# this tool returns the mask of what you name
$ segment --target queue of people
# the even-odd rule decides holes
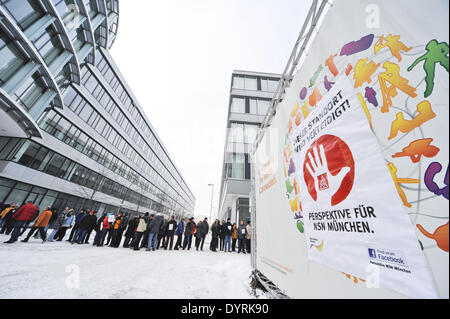
[[[168,219],[160,215],[146,213],[131,216],[127,213],[109,214],[105,213],[98,218],[96,210],[82,209],[77,215],[74,210],[67,207],[61,212],[46,206],[39,215],[38,209],[31,200],[19,208],[15,202],[8,205],[0,203],[0,234],[11,235],[10,240],[3,242],[8,244],[15,243],[26,231],[30,225],[34,221],[28,233],[22,242],[28,242],[32,236],[45,242],[61,241],[65,238],[67,231],[71,230],[67,241],[72,244],[88,244],[93,232],[95,232],[93,245],[99,247],[105,246],[119,248],[123,237],[124,238],[122,247],[137,251],[143,248],[147,251],[154,251],[161,248],[167,250],[190,250],[194,244],[196,249],[203,251],[205,239],[208,233],[211,232],[211,240],[209,249],[214,252],[222,251],[229,252],[246,253],[250,253],[251,233],[250,221],[244,226],[244,221],[240,221],[239,225],[232,224],[230,219],[220,222],[217,218],[210,227],[207,217],[196,223],[193,216],[187,220],[184,216],[178,223],[173,215]],[[47,233],[50,228],[51,232],[47,238]]]

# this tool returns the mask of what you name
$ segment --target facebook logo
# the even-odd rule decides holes
[[[377,258],[376,253],[374,249],[369,248],[368,250],[369,254],[370,257],[373,258]]]

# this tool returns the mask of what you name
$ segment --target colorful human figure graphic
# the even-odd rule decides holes
[[[407,147],[403,148],[401,152],[397,152],[396,154],[392,155],[393,158],[404,157],[410,157],[412,163],[416,163],[420,161],[421,157],[424,156],[430,158],[435,156],[441,150],[437,147],[429,144],[434,140],[431,138],[422,139],[416,140],[410,143]]]
[[[356,88],[360,87],[363,83],[367,81],[369,84],[371,81],[371,77],[373,74],[378,68],[380,64],[376,64],[372,61],[371,61],[367,63],[367,58],[363,59],[360,59],[356,64],[354,69],[354,73],[353,77],[355,81],[354,87]]]
[[[424,60],[423,68],[426,74],[425,80],[426,84],[426,89],[424,93],[425,98],[429,96],[432,92],[434,87],[435,67],[438,62],[442,67],[444,67],[448,73],[449,71],[449,47],[448,43],[444,42],[438,43],[439,42],[433,38],[426,46],[426,53],[414,61],[412,65],[408,67],[407,71],[410,71],[419,63]]]
[[[391,162],[389,162],[388,165],[389,171],[394,182],[394,184],[399,195],[402,200],[403,204],[408,207],[412,207],[412,206],[408,201],[405,193],[399,184],[417,184],[421,181],[419,179],[405,178],[398,178],[397,176],[397,172],[398,170],[395,165]]]
[[[423,235],[436,241],[437,247],[446,252],[449,252],[449,221],[445,224],[440,226],[435,230],[433,234],[430,233],[426,230],[425,230],[423,226],[419,224],[416,225]]]
[[[325,63],[325,64],[329,69],[332,74],[336,77],[339,73],[339,72],[334,62],[334,58],[336,55],[336,54],[334,55],[330,55],[327,59]]]
[[[426,171],[424,176],[424,180],[425,184],[429,191],[435,194],[436,195],[441,196],[441,195],[448,200],[449,198],[449,167],[447,167],[447,170],[444,179],[444,187],[440,188],[438,184],[434,181],[435,176],[442,170],[442,166],[441,164],[437,162],[432,162],[428,167]]]
[[[393,63],[386,61],[383,65],[385,72],[379,74],[378,76],[381,90],[383,98],[383,105],[381,109],[381,113],[389,112],[389,107],[392,106],[392,102],[391,97],[397,96],[397,89],[399,89],[408,95],[413,98],[417,96],[415,88],[409,85],[409,81],[400,75],[400,68],[398,64]],[[386,83],[390,83],[391,85],[389,88]]]
[[[392,55],[397,58],[398,62],[401,62],[402,58],[400,54],[400,51],[408,52],[413,48],[411,47],[407,47],[404,43],[400,41],[400,36],[398,35],[394,35],[389,34],[384,40],[384,35],[381,35],[380,39],[375,43],[374,48],[375,54],[376,54],[383,48],[387,46],[390,50]]]

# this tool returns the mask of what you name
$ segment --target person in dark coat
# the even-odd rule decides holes
[[[11,238],[7,241],[3,243],[13,243],[17,241],[21,231],[24,225],[34,220],[38,213],[38,208],[34,205],[33,201],[28,201],[27,204],[23,205],[16,211],[12,217],[14,221],[14,226],[11,234]]]
[[[208,234],[209,229],[208,218],[204,218],[204,219],[198,226],[198,243],[196,246],[196,250],[198,250],[200,246],[200,251],[201,250],[203,250],[203,247],[206,235]]]
[[[161,224],[159,232],[158,231],[157,249],[159,249],[161,245],[161,241],[162,242],[164,246],[164,240],[166,227],[168,222],[168,220],[163,218],[163,223]]]
[[[79,225],[81,221],[86,215],[86,209],[81,209],[79,213],[76,217],[75,219],[75,223],[71,231],[71,232],[67,241],[70,242],[72,241],[73,237],[78,229]]]
[[[218,219],[217,218],[211,227],[211,229],[212,237],[210,245],[210,250],[214,252],[217,252],[218,245],[218,241],[220,229],[220,224]]]
[[[157,247],[157,243],[158,235],[160,231],[161,227],[163,227],[164,220],[163,217],[158,215],[157,217],[156,215],[148,225],[149,236],[147,248],[146,250],[148,251],[152,250],[155,251]]]
[[[241,220],[240,223],[240,225],[237,230],[238,234],[238,253],[239,253],[242,251],[245,255],[246,251],[246,247],[245,242],[246,242],[247,230],[243,220]]]
[[[219,226],[219,234],[220,246],[220,250],[223,251],[224,249],[224,244],[226,233],[226,229],[225,222],[223,219],[221,223]]]
[[[110,246],[115,248],[119,248],[120,244],[124,230],[126,229],[128,222],[128,215],[129,214],[125,213],[126,214],[120,213],[114,224],[113,234],[113,238]]]
[[[149,212],[146,212],[143,217],[146,223],[147,227],[142,236],[142,241],[140,247],[141,248],[146,248],[148,244],[149,234],[149,229],[148,227],[150,223],[153,219],[155,215],[156,214],[150,214],[149,216]]]
[[[92,209],[87,216],[82,219],[80,223],[77,231],[72,242],[70,243],[74,244],[72,243],[82,244],[84,238],[87,233],[91,231],[96,227],[97,221],[96,212]]]
[[[185,218],[186,217],[182,217],[182,218],[178,224],[176,229],[177,241],[175,245],[174,251],[175,250],[180,250],[178,249],[182,247],[182,238],[184,230]]]
[[[8,208],[4,208],[8,210],[3,217],[4,222],[0,232],[0,234],[4,234],[8,235],[12,232],[14,224],[14,219],[13,221],[12,217],[16,212],[18,208],[18,206],[16,203],[12,203],[10,207]]]
[[[231,218],[228,218],[226,223],[224,224],[225,234],[225,238],[224,251],[227,252],[231,252],[231,241],[232,229]]]
[[[96,235],[95,234],[93,245],[99,247],[101,243],[102,233],[102,229],[101,231],[103,221],[107,215],[105,212],[101,217],[97,220],[95,229]]]
[[[165,234],[166,236],[164,244],[164,248],[166,251],[169,246],[169,250],[172,250],[173,244],[173,239],[175,231],[175,230],[177,227],[177,223],[174,218],[174,216],[171,216],[170,219],[166,225]]]
[[[125,233],[125,237],[124,241],[123,248],[129,248],[130,246],[130,242],[133,238],[139,221],[139,215],[137,215],[129,221],[127,229]]]
[[[184,251],[187,247],[189,251],[190,247],[191,249],[192,233],[193,229],[194,231],[194,223],[195,225],[194,219],[195,218],[191,217],[186,225],[184,235],[185,236],[183,244],[183,249]]]

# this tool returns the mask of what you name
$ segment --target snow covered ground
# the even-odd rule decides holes
[[[190,299],[203,298],[256,298],[251,294],[250,283],[251,266],[249,254],[226,253],[222,252],[212,253],[205,241],[204,251],[189,250],[181,251],[158,250],[154,252],[138,251],[123,248],[95,247],[91,245],[72,245],[66,241],[60,242],[44,243],[32,237],[28,243],[19,242],[23,236],[15,244],[3,244],[10,236],[0,235],[0,299],[9,298],[143,298],[186,298]]]

